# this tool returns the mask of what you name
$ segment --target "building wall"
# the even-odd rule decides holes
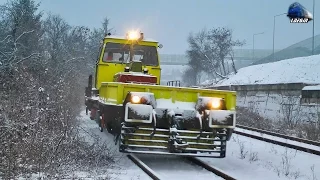
[[[275,120],[279,120],[285,118],[291,121],[315,121],[318,117],[318,112],[320,112],[320,99],[316,98],[305,98],[301,96],[302,88],[309,84],[297,83],[293,83],[291,84],[278,84],[256,85],[245,85],[231,86],[211,87],[210,89],[232,90],[237,92],[237,104],[238,106],[250,108],[253,112],[254,111],[258,112],[261,116]],[[315,93],[320,93],[318,92],[312,92]]]

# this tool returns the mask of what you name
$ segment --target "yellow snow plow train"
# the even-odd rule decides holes
[[[218,157],[223,158],[226,154],[226,143],[230,138],[235,127],[236,119],[235,106],[236,108],[236,93],[232,91],[226,91],[175,86],[181,84],[176,82],[172,81],[165,86],[160,85],[161,71],[158,49],[163,46],[156,41],[145,39],[143,34],[134,31],[129,33],[124,37],[119,37],[108,35],[104,38],[97,61],[94,82],[91,74],[89,77],[88,87],[86,87],[85,98],[86,111],[90,113],[90,118],[97,121],[102,132],[105,128],[110,133],[114,135],[115,143],[119,145],[119,151],[131,153],[168,154],[187,156],[210,157]]]

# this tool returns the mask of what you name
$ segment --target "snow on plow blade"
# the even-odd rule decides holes
[[[118,104],[123,104],[123,117],[121,123],[120,141],[119,148],[120,152],[159,154],[169,154],[187,156],[210,157],[225,158],[226,148],[226,143],[230,138],[236,122],[235,115],[235,92],[204,89],[159,86],[135,84],[115,83],[102,83],[100,94],[103,98],[103,103],[109,104],[108,99],[118,100]]]

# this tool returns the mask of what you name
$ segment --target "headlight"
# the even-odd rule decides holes
[[[130,40],[136,40],[140,38],[139,35],[140,34],[136,31],[131,31],[129,32],[128,33],[127,38]]]
[[[216,109],[220,107],[221,105],[221,100],[219,99],[214,99],[210,102],[211,108]]]
[[[141,98],[138,96],[135,95],[131,97],[131,102],[136,104],[139,103],[140,103]]]
[[[222,110],[226,109],[225,104],[225,102],[223,98],[211,97],[204,97],[200,96],[202,97],[198,97],[198,100],[196,104],[196,108],[198,111],[209,110]]]
[[[135,104],[140,104],[151,105],[154,109],[156,106],[156,101],[153,93],[149,92],[128,92],[127,96],[126,97],[124,102],[122,103],[126,104],[128,103]]]

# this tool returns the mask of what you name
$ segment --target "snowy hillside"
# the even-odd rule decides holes
[[[320,55],[313,55],[315,56],[302,57],[284,60],[276,62],[258,65],[251,66],[239,69],[237,74],[233,75],[230,75],[228,79],[227,79],[216,84],[220,86],[227,85],[234,85],[257,84],[266,84],[289,83],[295,83],[297,82],[315,84],[320,84],[320,72],[319,74],[320,66]]]

